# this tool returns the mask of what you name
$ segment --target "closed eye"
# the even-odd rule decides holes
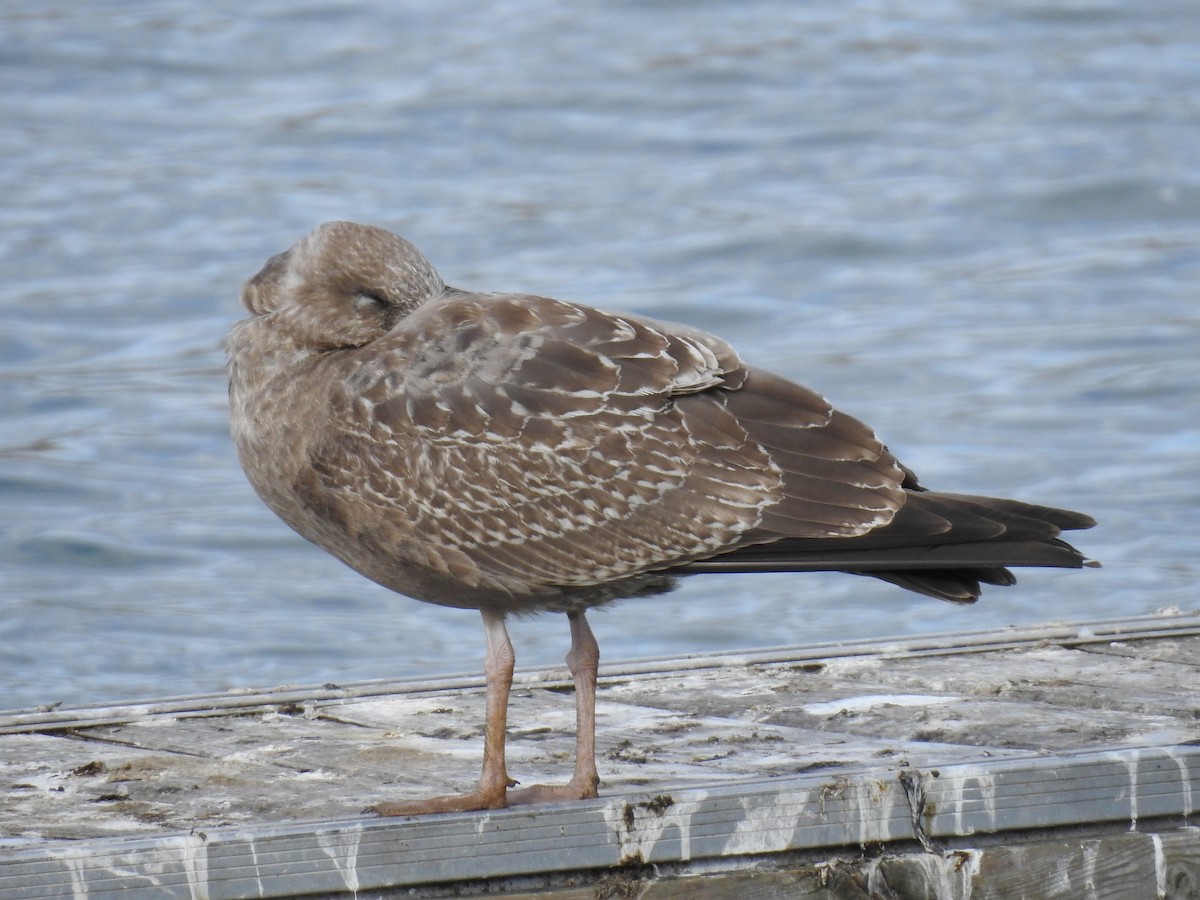
[[[369,309],[374,309],[379,310],[386,309],[389,305],[386,298],[374,292],[366,290],[358,290],[354,297],[354,303],[356,308],[361,311]]]

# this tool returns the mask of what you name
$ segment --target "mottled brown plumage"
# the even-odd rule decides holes
[[[1085,560],[1057,534],[1094,523],[1082,514],[999,499],[926,492],[866,427],[805,388],[744,364],[728,343],[695,329],[537,296],[471,293],[449,288],[414,246],[383,229],[336,221],[321,226],[264,267],[245,287],[242,300],[253,315],[235,326],[229,340],[233,434],[243,466],[260,496],[290,526],[372,580],[423,601],[482,610],[488,641],[489,710],[484,775],[474,794],[384,807],[386,814],[430,812],[595,795],[596,780],[591,739],[597,651],[583,612],[611,600],[668,591],[678,575],[719,572],[835,570],[872,575],[938,598],[968,603],[979,595],[979,583],[1012,584],[1007,566],[1081,566]],[[503,622],[507,614],[564,611],[570,619],[580,732],[576,775],[567,786],[510,792],[503,757],[503,728],[513,657]]]

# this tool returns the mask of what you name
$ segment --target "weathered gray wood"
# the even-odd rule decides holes
[[[1177,642],[1200,641],[1200,612],[1044,625],[996,630],[941,633],[882,641],[871,639],[672,658],[650,659],[603,666],[602,680],[619,680],[632,676],[685,671],[861,657],[902,660],[910,657],[988,653],[1043,644],[1082,648],[1120,648],[1126,638],[1134,640],[1134,655],[1143,654],[1147,646],[1175,647]],[[124,723],[142,718],[166,715],[180,717],[273,711],[291,705],[353,703],[357,698],[408,693],[448,693],[483,686],[478,674],[461,674],[432,680],[420,679],[377,680],[319,687],[286,686],[267,690],[240,690],[219,694],[88,705],[68,709],[50,708],[0,712],[0,734]],[[570,683],[561,667],[538,667],[519,670],[515,684],[566,686]],[[1196,666],[1195,657],[1179,661]]]
[[[864,846],[975,833],[1017,831],[1085,821],[1135,824],[1149,815],[1175,818],[1180,825],[1198,811],[1189,804],[1200,795],[1200,747],[1116,751],[950,766],[937,772],[913,771],[907,775],[925,788],[917,800],[896,771],[883,769],[847,775],[818,775],[665,794],[628,796],[577,804],[426,818],[395,822],[374,820],[249,828],[221,828],[140,840],[79,842],[9,852],[0,862],[0,897],[36,897],[83,890],[87,896],[193,896],[223,897],[256,896],[265,884],[279,897],[310,890],[337,891],[498,878],[649,863],[665,864],[759,856],[791,850]]]
[[[482,685],[473,677],[429,683],[388,682],[24,713],[1,717],[0,897],[279,896],[453,883],[610,875],[641,879],[652,863],[664,878],[709,878],[687,890],[765,889],[783,879],[820,897],[869,895],[871,879],[927,878],[945,888],[938,896],[994,896],[984,884],[1003,883],[996,845],[962,850],[991,835],[1010,835],[1027,848],[1031,869],[1051,862],[1028,847],[1045,845],[1070,872],[1112,870],[1115,885],[1145,871],[1146,847],[1161,848],[1171,827],[1181,885],[1193,872],[1200,782],[1200,701],[1195,675],[1200,616],[1174,616],[987,635],[973,634],[609,666],[601,682],[598,725],[603,797],[596,802],[399,821],[378,821],[359,812],[370,803],[465,788],[476,778],[481,750]],[[541,668],[520,675],[511,710],[510,771],[525,782],[564,780],[573,754],[573,700],[561,671]],[[1155,831],[1141,843],[1031,840],[1044,829],[1106,826]],[[825,870],[740,871],[795,852],[829,854]],[[864,869],[856,847],[892,847],[901,861]]]
[[[879,896],[932,897],[947,900],[1008,900],[1015,897],[1043,900],[1147,900],[1158,897],[1182,900],[1200,895],[1200,831],[1193,827],[1152,834],[1131,833],[1091,839],[1051,840],[945,854],[880,859],[867,866],[864,879]]]

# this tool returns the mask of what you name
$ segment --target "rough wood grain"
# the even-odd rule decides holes
[[[631,879],[649,892],[644,866],[658,866],[657,892],[679,877],[697,897],[751,896],[788,881],[798,896],[848,897],[882,884],[940,883],[939,896],[1001,896],[1021,889],[1020,872],[1039,873],[1043,886],[1095,877],[1127,887],[1149,872],[1156,892],[1164,879],[1186,894],[1195,884],[1200,777],[1200,712],[1194,659],[1200,616],[1044,628],[1027,634],[970,635],[611,666],[602,680],[598,714],[603,797],[590,803],[384,822],[361,815],[369,803],[461,788],[474,778],[480,746],[482,691],[477,681],[356,685],[162,701],[133,705],[0,716],[0,897],[83,896],[235,896],[411,886],[465,883],[519,892],[520,884],[617,891]],[[513,699],[510,770],[523,781],[559,780],[571,754],[572,697],[560,672],[536,669],[521,676]],[[824,868],[796,869],[787,854],[826,853]],[[856,859],[863,845],[886,850],[870,867]],[[1056,838],[1062,828],[1098,830],[1095,836]],[[1001,834],[1013,845],[988,843]]]

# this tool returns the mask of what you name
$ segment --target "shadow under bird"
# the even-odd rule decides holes
[[[486,720],[482,776],[472,793],[376,806],[382,815],[408,815],[596,797],[594,721],[598,648],[585,617],[587,610],[616,600],[668,592],[680,576],[705,573],[837,571],[872,576],[923,594],[961,604],[976,600],[982,584],[1011,585],[1010,566],[1081,567],[1086,559],[1058,534],[1095,524],[1087,515],[1010,500],[927,491],[866,426],[806,388],[745,364],[727,342],[696,329],[539,296],[465,291],[449,287],[413,244],[381,228],[346,222],[323,223],[250,279],[241,295],[250,317],[234,325],[228,341],[232,430],[242,465],[261,499],[292,528],[371,580],[418,600],[481,611],[486,637]],[[505,622],[508,614],[564,612],[572,635],[567,661],[576,688],[576,765],[569,783],[514,789],[505,764],[505,731],[514,657]]]

